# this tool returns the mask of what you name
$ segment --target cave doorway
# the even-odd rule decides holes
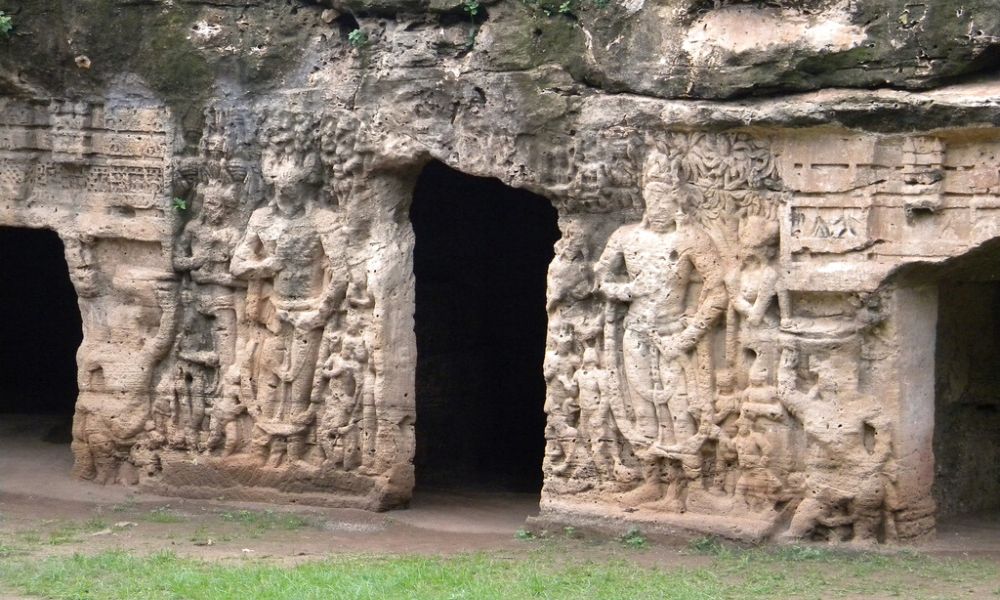
[[[76,353],[82,341],[82,325],[77,296],[70,278],[62,241],[53,230],[0,227],[0,418],[4,432],[16,434],[19,439],[31,435],[45,442],[68,445],[71,440],[71,425],[78,392]]]
[[[935,465],[933,493],[940,521],[991,512],[994,517],[1000,515],[1000,243],[991,243],[947,263],[938,276],[937,323],[935,349],[935,397],[933,446]]]
[[[429,489],[539,493],[541,488],[545,422],[543,365],[547,320],[545,309],[546,274],[559,233],[556,210],[544,197],[506,186],[498,180],[468,176],[435,161],[423,169],[416,186],[410,216],[415,233],[414,270],[416,282],[415,328],[417,341],[416,392],[416,447],[415,464],[417,493]]]

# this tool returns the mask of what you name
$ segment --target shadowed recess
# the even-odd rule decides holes
[[[556,211],[546,199],[495,180],[468,176],[436,162],[427,166],[419,178],[410,214],[416,237],[414,268],[416,279],[416,329],[418,353],[416,374],[417,448],[415,463],[418,489],[425,486],[464,487],[536,492],[540,489],[545,427],[543,364],[546,332],[545,291],[547,268],[553,257],[553,245],[559,236]]]
[[[0,326],[0,413],[64,415],[68,426],[78,393],[76,373],[76,352],[82,340],[82,325],[76,294],[70,280],[62,242],[54,231],[0,227]]]
[[[939,275],[939,293],[935,377],[935,429],[934,433],[935,477],[934,494],[940,517],[1000,510],[1000,371],[997,367],[1000,360],[1000,247],[996,242],[986,244],[962,257],[949,261],[934,271]]]

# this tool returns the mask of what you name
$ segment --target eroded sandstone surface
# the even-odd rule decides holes
[[[964,391],[975,378],[935,379],[935,354],[960,355],[962,344],[937,334],[941,282],[991,282],[990,241],[1000,237],[999,84],[993,80],[1000,17],[990,2],[934,3],[817,0],[809,2],[470,2],[241,0],[65,1],[4,4],[15,25],[0,57],[0,225],[54,229],[63,240],[84,323],[73,447],[79,477],[191,496],[256,498],[382,509],[405,505],[414,484],[414,239],[407,212],[420,169],[431,160],[541,194],[558,209],[561,236],[548,274],[543,516],[584,523],[629,523],[752,539],[912,540],[934,531],[935,398],[979,406]],[[975,326],[957,324],[958,340]]]

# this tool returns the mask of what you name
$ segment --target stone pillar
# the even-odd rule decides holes
[[[895,514],[895,535],[899,541],[907,541],[931,535],[934,531],[936,507],[932,495],[934,472],[933,440],[935,407],[935,357],[938,309],[938,287],[932,283],[912,286],[902,285],[892,291],[891,322],[888,330],[893,339],[891,343],[897,350],[891,367],[893,392],[898,398],[894,437],[894,454],[896,458],[895,485],[889,487],[893,496],[889,499]]]

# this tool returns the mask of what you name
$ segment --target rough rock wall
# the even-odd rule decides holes
[[[3,81],[0,224],[52,228],[62,236],[85,322],[73,447],[79,476],[190,495],[229,495],[378,508],[405,504],[411,490],[414,427],[412,233],[406,213],[417,173],[431,158],[544,195],[559,209],[562,236],[550,271],[544,514],[565,519],[626,521],[747,538],[910,539],[933,530],[934,345],[938,298],[933,280],[902,277],[906,264],[943,262],[1000,235],[996,87],[989,78],[998,26],[990,3],[816,2],[757,4],[729,2],[604,3],[471,3],[240,1],[64,2],[7,2],[16,27],[0,65]],[[777,96],[832,86],[855,88]],[[984,80],[962,83],[954,79],[979,73]]]

